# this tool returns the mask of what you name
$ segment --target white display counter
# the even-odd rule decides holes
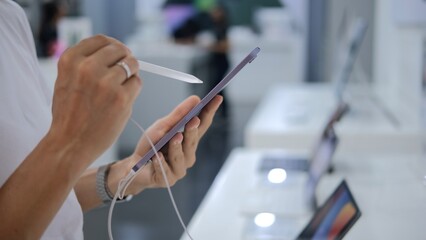
[[[422,239],[426,234],[426,229],[422,228],[426,210],[426,186],[424,180],[426,172],[426,163],[424,156],[414,155],[378,155],[358,154],[356,155],[340,155],[334,160],[335,172],[331,175],[327,175],[322,178],[317,190],[318,200],[320,204],[328,197],[341,180],[345,178],[362,212],[362,216],[345,237],[345,239]],[[268,194],[259,177],[258,168],[262,155],[271,150],[256,150],[236,149],[230,155],[189,224],[189,231],[194,239],[212,240],[217,239],[231,240],[246,239],[247,232],[254,213],[248,213],[244,206],[248,197],[258,190],[258,194]],[[308,218],[299,218],[297,224],[291,224],[299,232]],[[270,193],[280,191],[280,187],[269,189]],[[189,239],[186,235],[182,235],[181,240]]]
[[[252,148],[278,148],[302,150],[311,149],[321,132],[330,115],[336,106],[333,89],[330,85],[318,84],[319,85],[278,86],[272,89],[265,97],[251,118],[245,130],[245,146]],[[404,119],[405,115],[394,115],[388,116],[378,103],[371,99],[362,96],[355,100],[348,102],[352,110],[336,125],[336,132],[340,139],[340,143],[338,147],[338,152],[351,153],[413,153],[422,151],[422,138],[425,134],[421,126],[413,123],[412,119]]]

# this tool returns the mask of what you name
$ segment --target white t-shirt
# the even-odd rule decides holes
[[[7,179],[35,147],[47,132],[51,123],[51,105],[52,91],[44,81],[37,60],[33,37],[24,11],[15,3],[9,0],[0,0],[0,186],[4,184]],[[42,239],[49,240],[68,239],[66,240],[83,239],[83,217],[82,210],[74,191],[72,191],[43,235]]]

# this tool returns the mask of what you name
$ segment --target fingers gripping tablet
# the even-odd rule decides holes
[[[172,137],[190,121],[193,117],[197,116],[200,111],[220,92],[224,89],[240,70],[255,59],[260,51],[260,47],[257,47],[249,53],[243,60],[222,79],[190,112],[180,121],[155,144],[155,149],[159,150],[168,143]],[[155,154],[154,150],[151,149],[143,156],[141,160],[133,166],[132,171],[136,172],[148,162]]]

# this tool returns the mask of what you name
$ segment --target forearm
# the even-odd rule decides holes
[[[81,174],[90,162],[76,161],[73,159],[83,159],[88,156],[81,152],[77,155],[73,144],[61,144],[61,139],[54,138],[46,136],[39,144],[26,158],[0,189],[0,215],[3,220],[0,226],[0,239],[39,239],[65,200]]]

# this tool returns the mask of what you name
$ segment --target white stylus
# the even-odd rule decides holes
[[[194,76],[186,73],[181,72],[171,69],[156,65],[142,61],[138,60],[140,70],[153,73],[159,75],[175,79],[189,83],[203,83],[201,80]]]

